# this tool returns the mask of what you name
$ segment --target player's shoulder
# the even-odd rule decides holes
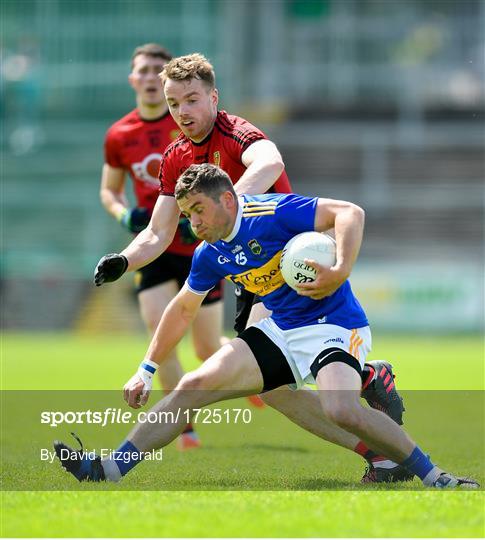
[[[276,206],[293,194],[279,193],[264,193],[266,194],[254,195],[250,195],[244,194],[242,197],[244,206],[253,206],[269,204]]]
[[[207,241],[203,241],[194,249],[193,260],[199,264],[202,262],[211,261],[211,256],[218,250],[215,246],[206,242]]]
[[[137,109],[134,109],[113,123],[108,129],[106,133],[106,138],[111,139],[116,137],[121,136],[132,128],[137,126],[140,122],[140,117],[139,117]]]
[[[164,160],[177,154],[182,151],[183,152],[189,149],[190,145],[190,141],[183,133],[179,133],[179,134],[166,148],[163,154],[163,158]]]
[[[215,128],[217,135],[220,139],[223,146],[229,154],[236,152],[239,159],[241,154],[254,143],[267,138],[265,134],[246,120],[240,117],[234,115],[230,115],[224,111],[219,111],[215,124]]]
[[[268,193],[259,195],[243,195],[242,214],[243,218],[250,218],[264,216],[275,216],[282,219],[287,219],[289,213],[302,210],[309,209],[315,205],[316,198],[311,198],[291,193]]]
[[[255,132],[264,136],[262,131],[247,120],[239,116],[229,114],[223,110],[219,110],[216,120],[216,126],[220,131],[228,133],[232,135],[242,134],[250,132]]]
[[[118,129],[122,127],[129,126],[140,123],[140,117],[137,109],[133,109],[133,110],[126,114],[122,117],[116,121],[110,126],[109,130],[114,130]]]
[[[260,195],[242,195],[242,218],[246,220],[254,218],[262,218],[265,222],[267,216],[275,216],[279,204],[281,199],[281,194],[264,194]]]

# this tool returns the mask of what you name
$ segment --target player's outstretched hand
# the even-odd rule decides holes
[[[128,266],[128,259],[123,255],[114,253],[112,254],[108,254],[102,257],[95,268],[94,275],[94,285],[99,286],[106,282],[113,282],[120,278],[125,272]]]
[[[131,232],[136,233],[140,232],[146,228],[150,221],[150,215],[147,209],[143,207],[136,207],[131,209],[125,208],[121,214],[119,218],[120,223]]]
[[[335,266],[331,267],[326,267],[319,264],[315,261],[310,259],[305,259],[304,262],[316,270],[316,279],[312,282],[304,283],[297,286],[298,290],[298,294],[309,297],[315,300],[321,299],[334,293],[345,281],[348,277],[348,274]]]

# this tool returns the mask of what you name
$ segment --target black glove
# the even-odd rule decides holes
[[[94,285],[99,286],[106,282],[113,282],[120,278],[125,272],[128,266],[128,259],[123,255],[114,253],[112,254],[108,254],[102,257],[95,268],[94,277]]]
[[[150,221],[150,215],[147,209],[142,207],[137,207],[132,209],[126,208],[124,210],[118,218],[121,224],[131,232],[136,233],[140,232],[147,227]]]
[[[196,236],[190,224],[190,221],[185,217],[181,217],[179,220],[179,230],[181,235],[181,239],[184,244],[192,244],[199,240]]]

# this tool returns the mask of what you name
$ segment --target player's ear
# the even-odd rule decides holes
[[[134,88],[135,88],[134,83],[134,77],[132,73],[131,72],[128,76],[128,81],[131,87]]]
[[[221,194],[220,199],[223,205],[226,209],[233,209],[236,203],[236,200],[233,195],[230,191],[226,191]]]
[[[215,88],[211,90],[211,100],[215,107],[217,107],[219,98],[217,88]]]

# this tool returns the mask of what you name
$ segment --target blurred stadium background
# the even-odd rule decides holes
[[[103,211],[98,195],[104,133],[108,126],[133,107],[134,97],[127,83],[130,56],[135,46],[155,40],[177,55],[200,51],[210,58],[216,69],[223,107],[262,126],[279,146],[296,192],[352,200],[367,210],[366,236],[353,281],[375,329],[398,331],[476,332],[483,329],[483,275],[484,225],[485,2],[478,0],[181,0],[177,1],[1,0],[1,153],[2,206],[1,319],[4,330],[75,330],[81,332],[143,332],[131,287],[132,275],[125,276],[120,283],[96,289],[91,285],[92,270],[102,254],[122,249],[130,237]],[[228,302],[226,324],[231,327],[234,307]]]

